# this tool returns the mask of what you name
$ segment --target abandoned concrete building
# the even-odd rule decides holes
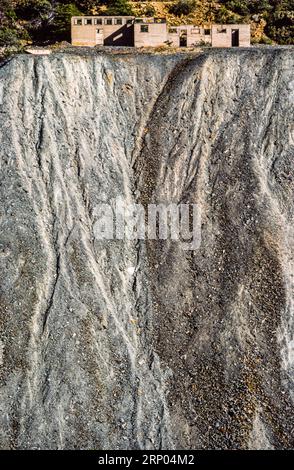
[[[190,25],[168,26],[165,18],[137,18],[133,16],[84,16],[78,17],[74,16],[71,22],[72,44],[76,46],[94,46],[98,45],[115,46],[156,47],[167,44],[177,47],[188,47],[206,44],[215,47],[245,47],[250,46],[250,25],[245,24],[211,25],[204,26]]]

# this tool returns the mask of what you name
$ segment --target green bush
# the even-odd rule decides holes
[[[110,1],[106,0],[77,0],[73,2],[71,0],[67,1],[66,0],[62,2],[59,3],[74,3],[79,10],[84,14],[89,15],[93,9],[94,8],[98,6],[104,5],[108,5]]]
[[[273,1],[267,0],[227,0],[219,1],[228,9],[240,15],[245,16],[249,14],[263,13],[267,13],[273,9],[273,4],[272,6]]]
[[[76,5],[71,3],[71,4],[58,5],[56,9],[56,13],[53,24],[53,34],[55,34],[56,38],[70,40],[71,20],[71,16],[79,16],[82,14],[76,6]]]
[[[248,1],[240,0],[234,0],[226,2],[226,8],[240,15],[248,15],[250,12],[248,4],[249,3]]]
[[[0,46],[15,46],[19,44],[19,41],[18,32],[16,29],[12,29],[4,27],[0,29]]]
[[[108,6],[107,11],[107,15],[119,15],[132,16],[133,14],[132,8],[128,1],[129,0],[109,0],[107,3]]]
[[[266,34],[277,43],[286,45],[290,44],[294,44],[294,25],[293,12],[290,10],[277,10],[267,18],[267,23],[265,29]]]
[[[266,36],[262,36],[260,40],[259,39],[259,44],[269,45],[273,45],[274,42],[269,38]]]
[[[146,5],[146,7],[144,7],[143,15],[147,17],[154,17],[156,15],[156,11],[154,7],[151,5]]]
[[[232,24],[239,23],[240,21],[239,16],[238,16],[230,11],[224,6],[220,6],[222,7],[215,12],[214,19],[216,23],[225,24]]]
[[[38,19],[43,21],[49,17],[50,13],[55,9],[49,0],[25,0],[16,6],[15,10],[17,17],[28,21]]]
[[[279,26],[281,27],[268,25],[265,29],[268,36],[272,39],[279,44],[284,45],[294,45],[294,26]]]
[[[271,11],[273,8],[270,1],[266,0],[253,0],[249,1],[249,9],[251,13],[263,13],[263,14]]]
[[[178,0],[175,4],[171,5],[169,9],[169,12],[177,16],[186,15],[190,15],[188,14],[192,13],[196,6],[196,1],[194,0]]]
[[[0,0],[0,13],[3,12],[7,12],[10,8],[11,10],[11,4],[10,0]]]

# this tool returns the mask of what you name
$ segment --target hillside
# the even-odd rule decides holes
[[[129,2],[125,0],[0,0],[0,48],[7,46],[17,48],[29,43],[50,44],[61,41],[70,41],[70,16],[77,14],[132,14],[152,16],[153,15],[166,16],[170,24],[191,23],[203,24],[209,22],[227,23],[240,22],[250,22],[252,26],[252,43],[281,44],[294,44],[293,24],[294,10],[294,0],[222,0],[217,2],[208,0],[177,0],[173,2],[154,2],[150,1],[140,2]]]
[[[293,365],[294,185],[293,162],[293,52],[291,47],[255,48],[250,49],[206,50],[201,52],[161,55],[127,50],[124,54],[77,49],[41,57],[19,54],[0,67],[1,102],[0,267],[0,449],[294,449]],[[128,203],[195,203],[201,210],[201,243],[196,250],[183,250],[181,242],[173,240],[101,239],[96,235],[100,204],[114,204],[118,196]]]

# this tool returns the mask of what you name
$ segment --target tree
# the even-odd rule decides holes
[[[46,19],[54,9],[52,3],[48,0],[25,0],[19,3],[15,8],[16,15],[20,18],[29,21],[37,19],[42,20]]]
[[[60,4],[57,6],[55,15],[52,26],[53,26],[53,33],[57,39],[65,39],[70,40],[71,18],[73,16],[80,16],[81,13],[74,3],[68,4]]]

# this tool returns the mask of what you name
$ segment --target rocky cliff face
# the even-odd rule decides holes
[[[71,448],[165,449],[174,448],[293,448],[293,362],[294,190],[293,155],[294,143],[293,110],[294,97],[293,48],[210,51],[191,55],[111,54],[89,55],[57,54],[47,57],[18,56],[0,68],[1,128],[0,282],[1,290],[0,317],[0,448],[66,449]],[[196,251],[184,251],[176,241],[96,240],[94,230],[97,206],[119,197],[131,202],[192,202],[201,207],[202,242]]]

